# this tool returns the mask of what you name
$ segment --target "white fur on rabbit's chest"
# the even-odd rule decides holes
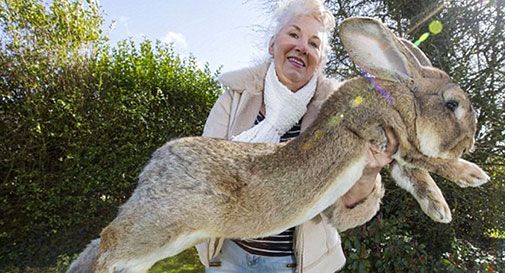
[[[365,154],[354,163],[350,165],[337,174],[337,176],[332,178],[331,185],[326,191],[319,196],[319,198],[315,199],[313,203],[308,206],[304,213],[300,214],[300,217],[295,220],[297,220],[294,226],[298,225],[311,219],[328,207],[332,205],[338,198],[346,193],[362,175],[363,170],[367,163],[367,155]]]

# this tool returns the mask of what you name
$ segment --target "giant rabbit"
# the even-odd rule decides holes
[[[451,221],[451,212],[441,192],[428,173],[433,172],[455,182],[460,186],[478,186],[488,181],[489,177],[476,165],[460,158],[473,148],[476,129],[476,116],[468,97],[443,71],[433,68],[424,54],[415,46],[398,38],[380,22],[370,18],[359,17],[346,19],[339,27],[339,35],[352,60],[375,78],[358,77],[343,82],[326,101],[314,123],[297,138],[285,144],[252,144],[200,137],[189,137],[172,140],[157,150],[139,176],[138,186],[125,204],[121,206],[118,215],[85,250],[71,266],[68,272],[145,272],[158,260],[175,255],[196,244],[210,238],[255,238],[275,234],[307,221],[322,212],[334,219],[332,204],[352,186],[360,177],[367,162],[366,150],[370,141],[380,144],[385,142],[384,128],[392,128],[400,143],[390,170],[394,180],[416,198],[424,212],[437,222]],[[373,91],[379,87],[390,95]]]

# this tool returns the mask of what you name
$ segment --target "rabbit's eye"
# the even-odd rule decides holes
[[[458,106],[460,104],[456,101],[454,100],[450,100],[446,102],[445,105],[450,111],[454,112]]]

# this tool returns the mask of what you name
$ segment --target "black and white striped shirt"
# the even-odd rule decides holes
[[[286,256],[293,255],[293,243],[294,227],[279,234],[263,238],[240,240],[233,240],[236,244],[249,253],[256,255],[267,256]],[[301,124],[301,120],[280,138],[280,142],[285,142],[300,135]],[[255,125],[262,121],[266,117],[260,112],[256,118]]]

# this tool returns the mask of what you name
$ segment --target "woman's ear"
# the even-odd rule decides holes
[[[273,57],[274,48],[273,50],[274,43],[275,37],[276,36],[273,36],[270,38],[268,50],[270,55]]]

